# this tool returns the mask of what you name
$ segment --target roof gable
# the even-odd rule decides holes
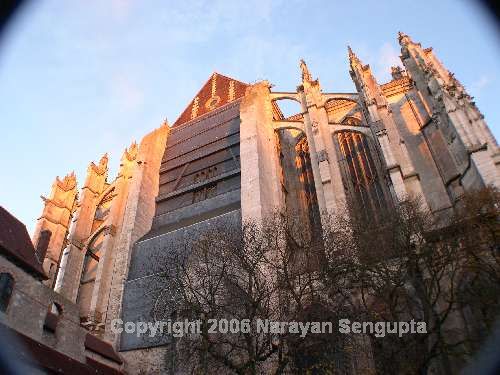
[[[12,215],[0,205],[0,253],[2,253],[11,259],[25,270],[41,279],[47,279],[47,277],[44,273],[41,262],[36,258],[35,250],[28,233],[25,225]]]
[[[248,85],[239,81],[214,72],[187,107],[178,118],[173,125],[174,127],[194,119],[244,96],[246,89]]]

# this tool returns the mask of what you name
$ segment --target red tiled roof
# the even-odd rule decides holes
[[[43,270],[41,262],[37,259],[34,247],[24,224],[8,212],[7,210],[0,206],[0,252],[22,268],[36,277],[42,279],[48,279]]]
[[[214,72],[175,122],[173,125],[174,127],[182,124],[222,106],[244,96],[248,84],[239,81]],[[197,101],[197,110],[193,111],[193,106],[195,105],[195,101]]]

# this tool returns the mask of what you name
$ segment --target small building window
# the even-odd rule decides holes
[[[49,306],[46,316],[43,328],[47,331],[54,333],[55,333],[60,318],[62,314],[62,308],[58,303],[54,302]]]
[[[13,289],[14,281],[13,277],[8,273],[0,273],[0,311],[5,312],[9,304]]]

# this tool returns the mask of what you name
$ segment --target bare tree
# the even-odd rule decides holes
[[[500,193],[497,188],[489,187],[482,190],[464,195],[461,206],[448,229],[448,238],[453,238],[464,252],[465,261],[459,293],[459,302],[463,311],[470,342],[470,350],[475,351],[483,343],[488,334],[492,331],[500,313]]]
[[[349,217],[333,226],[337,228],[333,248],[338,253],[349,254],[344,263],[350,268],[349,287],[350,294],[356,297],[353,307],[364,321],[398,322],[403,321],[425,322],[426,333],[405,335],[389,334],[378,338],[372,333],[372,342],[377,370],[389,374],[426,374],[431,370],[448,374],[455,373],[472,353],[463,313],[465,304],[482,289],[472,288],[467,295],[463,288],[472,280],[481,283],[482,288],[498,290],[498,250],[495,236],[498,232],[498,204],[492,203],[492,192],[481,191],[467,195],[462,208],[447,223],[437,222],[432,215],[422,209],[419,200],[408,199],[392,209],[379,213],[377,217],[369,215],[360,207],[351,209]],[[483,305],[498,305],[498,294],[486,297]],[[479,203],[480,207],[472,213],[470,202]],[[498,310],[489,308],[492,315]],[[481,204],[479,197],[483,197]]]
[[[156,261],[155,267],[169,271],[157,273],[164,281],[158,285],[168,291],[160,297],[152,310],[157,319],[167,317],[202,321],[201,334],[185,336],[174,341],[176,358],[171,359],[182,372],[197,374],[215,373],[256,374],[302,373],[306,374],[361,373],[407,374],[454,373],[468,360],[491,328],[499,308],[498,190],[488,189],[463,196],[461,207],[447,223],[437,222],[431,214],[422,210],[419,200],[409,199],[376,215],[366,213],[361,207],[350,207],[349,214],[323,219],[321,231],[297,227],[297,222],[278,214],[267,222],[212,226],[192,240],[172,245],[177,248],[166,261]],[[400,335],[388,333],[383,337],[339,334],[337,322],[342,318],[362,322],[425,322],[426,333]],[[286,322],[334,322],[332,333],[302,336],[288,332],[258,332],[255,326],[258,320]],[[479,325],[479,334],[472,334]]]
[[[163,268],[173,267],[173,271],[163,273],[170,295],[175,294],[175,298],[167,298],[156,304],[154,310],[157,317],[196,320],[202,320],[201,334],[185,336],[176,340],[177,363],[183,363],[184,371],[190,373],[213,373],[215,369],[238,374],[274,373],[280,374],[286,371],[329,373],[341,362],[336,328],[324,335],[317,334],[303,337],[299,334],[291,333],[283,326],[281,331],[259,331],[256,326],[257,322],[294,322],[327,321],[336,323],[338,310],[329,305],[333,299],[326,295],[322,265],[325,260],[322,238],[313,238],[310,231],[295,227],[284,216],[278,214],[264,223],[246,223],[240,227],[223,225],[213,226],[195,240],[179,244],[175,258],[170,258]]]

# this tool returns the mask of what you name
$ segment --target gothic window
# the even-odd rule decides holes
[[[357,118],[352,116],[346,116],[342,122],[342,124],[352,126],[359,126],[361,125],[361,121]]]
[[[194,181],[192,182],[197,183],[203,181],[206,179],[205,174],[205,173],[206,172],[202,171],[198,173],[197,173],[194,178]]]
[[[13,277],[8,273],[0,273],[0,311],[5,312],[9,304],[11,296],[13,291],[14,281]]]
[[[211,198],[216,196],[217,188],[217,183],[210,183],[212,184],[205,185],[200,187],[193,192],[193,196],[192,203],[200,202],[206,199]],[[217,167],[214,166],[201,171],[197,173],[194,177],[193,182],[196,183],[201,183],[210,179],[217,175]]]
[[[350,131],[341,131],[336,134],[337,144],[339,148],[341,163],[347,189],[350,193],[351,197],[351,203],[353,203],[371,217],[377,217],[377,213],[383,212],[387,208],[387,203],[383,188],[383,180],[377,170],[373,157],[372,157],[367,137],[358,132]]]
[[[77,301],[80,307],[80,312],[82,317],[88,316],[92,295],[94,288],[98,270],[102,247],[106,232],[106,228],[99,229],[94,235],[92,239],[87,246],[81,275],[80,284]]]
[[[81,282],[84,284],[89,282],[94,281],[97,271],[97,265],[100,259],[99,255],[100,249],[100,243],[99,246],[88,247],[85,256]]]
[[[300,141],[299,141],[296,147],[297,155],[296,165],[297,165],[299,172],[299,181],[304,185],[305,200],[308,207],[312,206],[316,198],[314,190],[314,182],[312,174],[312,169],[310,165],[309,150],[308,144],[305,137]]]
[[[107,219],[109,215],[113,200],[116,195],[113,188],[108,191],[100,201],[96,207],[94,216],[94,220],[92,226],[92,231],[97,230]]]
[[[207,180],[208,179],[215,177],[217,173],[217,167],[212,167],[201,171],[197,173],[194,177],[193,182],[196,183],[202,182]]]
[[[202,201],[216,196],[217,190],[217,184],[210,184],[202,187],[198,189],[193,192],[193,198],[192,203],[194,203]]]
[[[296,154],[296,165],[299,175],[299,180],[302,186],[302,198],[304,202],[310,225],[314,232],[320,227],[319,216],[319,212],[315,187],[310,158],[309,149],[307,138],[303,137],[297,144],[295,148]]]

